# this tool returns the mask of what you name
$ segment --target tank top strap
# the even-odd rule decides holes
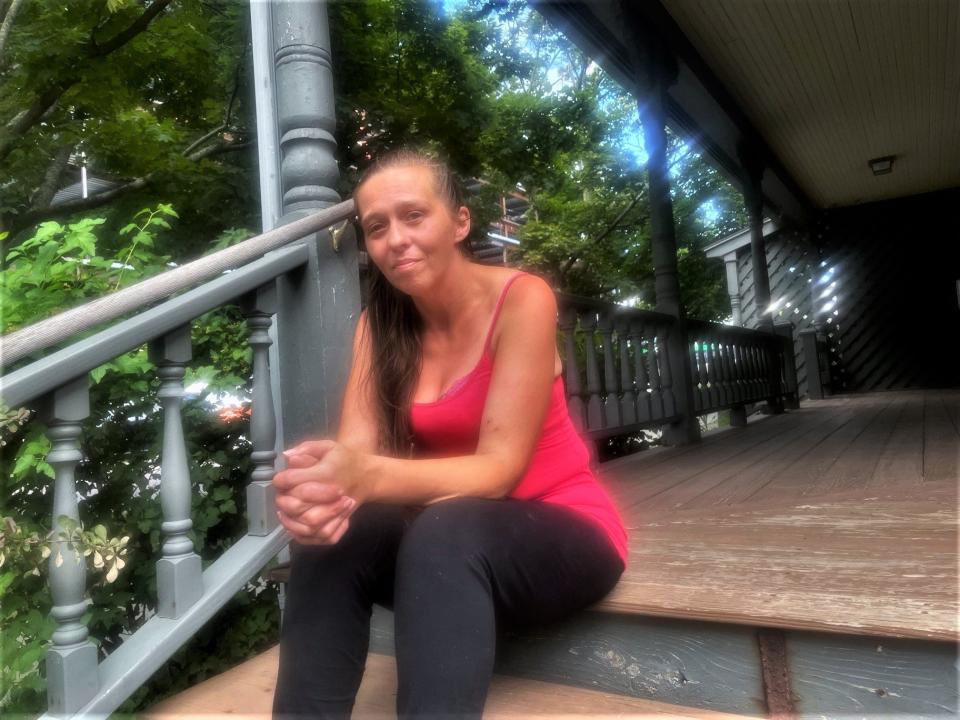
[[[500,294],[494,310],[485,340],[483,348],[483,354],[485,355],[489,352],[491,338],[501,309],[507,293],[513,282],[520,277],[529,274],[525,272],[521,271],[511,276],[506,282]]]

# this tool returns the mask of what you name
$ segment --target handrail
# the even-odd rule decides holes
[[[97,333],[14,371],[0,378],[0,398],[10,407],[17,407],[82,375],[118,356],[168,332],[233,299],[254,290],[273,279],[307,262],[307,250],[302,246],[292,246],[253,262]]]
[[[4,336],[0,337],[0,365],[9,365],[32,353],[49,347],[69,338],[86,329],[118,318],[130,312],[230,270],[298,239],[350,218],[356,213],[352,198],[338,204],[246,240],[242,242],[130,286]]]

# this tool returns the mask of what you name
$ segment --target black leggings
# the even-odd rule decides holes
[[[535,501],[455,498],[419,510],[388,504],[365,504],[352,515],[350,528],[335,546],[308,546],[291,542],[291,570],[281,635],[279,673],[273,709],[274,718],[349,718],[365,666],[373,602],[394,610],[398,679],[397,713],[402,718],[480,718],[493,670],[497,628],[552,622],[599,600],[614,587],[625,566],[601,527],[566,507]]]

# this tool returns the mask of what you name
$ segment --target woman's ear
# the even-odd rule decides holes
[[[463,241],[470,234],[471,223],[470,209],[466,206],[462,206],[457,210],[456,221],[457,228],[456,230],[455,237],[457,242]]]

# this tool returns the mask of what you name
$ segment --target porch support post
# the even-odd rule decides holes
[[[678,420],[664,427],[664,440],[669,444],[685,444],[699,439],[699,424],[694,410],[689,346],[678,278],[677,251],[666,149],[666,125],[665,96],[667,88],[675,82],[677,70],[675,60],[667,51],[659,39],[642,31],[645,26],[638,16],[631,0],[621,0],[621,9],[635,78],[638,109],[648,156],[647,167],[650,202],[651,238],[655,277],[656,310],[676,317],[675,329],[667,335],[668,353]]]
[[[310,437],[332,434],[336,427],[351,354],[353,331],[360,312],[358,252],[350,224],[343,232],[324,231],[302,238],[310,253],[308,264],[300,270],[277,279],[277,348],[283,446],[288,447]],[[273,60],[280,159],[281,225],[340,201],[336,188],[339,176],[335,153],[335,114],[327,1],[273,0],[271,19],[273,31]]]
[[[774,332],[773,316],[769,311],[771,299],[763,230],[763,200],[761,184],[765,166],[754,150],[742,145],[738,151],[746,176],[744,186],[744,197],[749,219],[756,313],[758,329]]]

